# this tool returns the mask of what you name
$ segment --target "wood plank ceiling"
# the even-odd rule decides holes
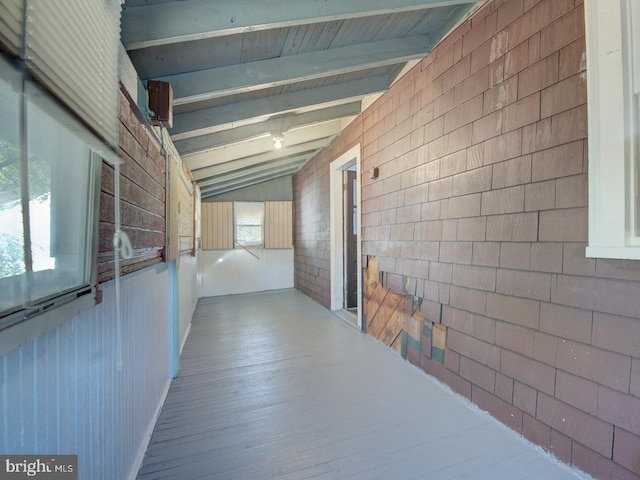
[[[174,93],[174,122],[169,134],[201,189],[203,200],[212,200],[219,195],[293,174],[361,112],[366,97],[386,91],[409,62],[421,59],[480,2],[472,0],[126,0],[122,17],[122,41],[142,81],[154,79],[170,82]],[[283,147],[275,150],[273,136],[281,133],[284,138]]]

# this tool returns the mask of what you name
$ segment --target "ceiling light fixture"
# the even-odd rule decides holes
[[[282,145],[284,141],[284,137],[282,133],[277,133],[272,135],[272,139],[274,143],[274,148],[278,149],[282,148]]]

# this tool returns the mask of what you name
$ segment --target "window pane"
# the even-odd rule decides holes
[[[237,232],[237,241],[244,245],[261,245],[261,226],[238,225]]]
[[[84,253],[87,248],[87,224],[88,186],[90,182],[90,150],[78,133],[74,130],[75,122],[44,93],[30,92],[27,110],[28,127],[27,132],[30,231],[33,272],[44,272],[35,276],[30,295],[31,301],[46,297],[54,293],[68,290],[89,283],[89,276]]]
[[[46,93],[28,81],[23,80],[22,73],[4,58],[0,59],[0,329],[24,318],[22,309],[29,309],[29,313],[55,305],[56,299],[68,293],[72,299],[79,292],[88,293],[92,277],[95,210],[95,188],[99,173],[100,160],[91,152],[90,145],[97,145],[87,131]]]
[[[5,60],[0,57],[0,117],[0,280],[13,277],[15,281],[1,282],[4,288],[0,289],[0,312],[5,311],[12,306],[13,298],[20,298],[22,286],[18,276],[25,274],[24,251],[23,215],[21,201],[21,183],[22,175],[20,165],[20,161],[22,153],[19,132],[22,82],[21,75]]]
[[[234,202],[235,234],[236,241],[242,245],[259,246],[263,244],[263,230],[264,208],[264,203],[260,202]]]

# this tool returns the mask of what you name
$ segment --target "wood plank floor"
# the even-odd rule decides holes
[[[138,479],[431,479],[525,479],[556,480],[588,477],[559,463],[450,391],[374,339],[366,336],[294,289],[279,292],[202,299],[197,308],[181,360],[181,375],[173,382],[140,471]]]

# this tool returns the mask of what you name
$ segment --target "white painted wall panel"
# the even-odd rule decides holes
[[[198,255],[198,269],[200,277],[200,297],[218,296],[222,295],[255,292],[293,287],[293,249],[251,249],[260,257],[260,261],[242,249],[220,250],[201,251]]]
[[[187,256],[181,256],[178,269],[179,289],[179,336],[180,348],[184,344],[195,309],[198,301],[198,283],[197,270],[198,268],[197,257]]]
[[[152,426],[168,385],[168,275],[166,266],[159,265],[122,278],[122,322],[117,326],[114,299],[114,282],[109,282],[101,286],[104,293],[103,303],[0,358],[0,452],[21,454],[75,453],[79,455],[79,479],[129,479]]]

